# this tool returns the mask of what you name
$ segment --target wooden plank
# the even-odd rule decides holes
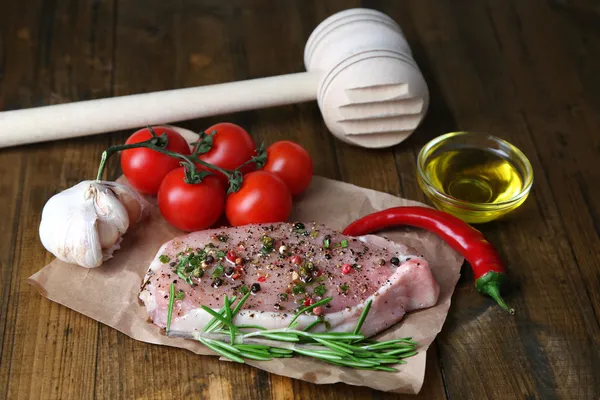
[[[96,352],[97,322],[42,298],[37,291],[25,282],[26,278],[52,259],[39,242],[38,231],[40,214],[44,204],[51,195],[76,183],[86,176],[93,177],[97,166],[97,155],[106,144],[104,139],[94,138],[43,144],[4,150],[8,154],[22,154],[24,163],[13,163],[11,174],[18,175],[20,170],[23,192],[15,211],[19,222],[12,232],[14,243],[14,261],[11,266],[11,284],[2,287],[9,291],[2,357],[3,368],[1,375],[7,398],[63,398],[67,397],[92,398]],[[105,90],[111,86],[104,81],[110,80],[111,38],[104,33],[107,24],[110,33],[112,11],[110,2],[81,5],[70,3],[41,2],[37,4],[17,3],[2,16],[8,21],[8,47],[2,91],[5,105],[10,108],[17,108],[82,99],[98,95],[109,95]]]
[[[596,317],[600,321],[600,294],[596,289],[600,284],[600,277],[597,272],[597,267],[600,263],[600,216],[597,211],[600,207],[600,188],[590,182],[600,182],[600,172],[597,168],[600,148],[600,120],[595,106],[589,100],[594,97],[600,99],[591,87],[600,87],[600,79],[588,75],[586,81],[582,80],[572,57],[571,43],[581,44],[581,38],[566,41],[564,36],[557,33],[557,26],[565,28],[560,31],[572,31],[577,28],[564,14],[542,7],[529,7],[518,4],[511,20],[503,19],[498,21],[500,40],[506,45],[509,63],[513,69],[515,85],[519,94],[518,99],[532,111],[524,116],[530,133],[538,149],[543,170],[549,182],[575,258],[586,285],[588,295],[595,309]],[[526,67],[515,68],[518,58],[513,37],[506,35],[507,29],[520,21],[528,21],[522,28],[523,32],[522,49],[529,54],[532,60]],[[596,49],[600,48],[600,37],[591,35],[585,41]],[[546,68],[549,61],[553,68]],[[560,164],[556,163],[557,158],[561,160]],[[491,9],[492,16],[497,14]],[[561,85],[555,84],[560,79]]]
[[[234,80],[244,58],[236,59],[236,52],[231,47],[237,45],[238,37],[231,31],[237,22],[240,6],[235,3],[229,4],[217,1],[169,3],[165,2],[130,1],[118,3],[115,93],[119,95],[224,82]],[[101,398],[130,398],[135,397],[165,399],[181,397],[262,399],[270,396],[267,374],[252,367],[219,361],[216,357],[195,355],[189,351],[161,346],[154,346],[136,341],[110,328],[101,326],[96,382],[96,395]],[[252,125],[246,122],[248,117],[242,113],[234,118],[227,116],[176,124],[199,132],[218,120],[230,120],[246,127],[253,134]],[[121,132],[121,141],[131,132]]]
[[[173,88],[173,81],[175,74],[176,39],[175,35],[175,4],[163,2],[116,1],[116,11],[115,29],[114,67],[112,87],[113,95],[118,96]],[[135,341],[109,327],[102,325],[99,327],[94,396],[100,398],[133,398],[137,396],[156,398],[166,398],[183,397],[177,380],[169,377],[176,376],[189,383],[190,377],[183,368],[186,363],[180,352],[156,346],[152,346]],[[111,135],[111,143],[124,142],[130,132],[116,132]],[[118,156],[110,163],[118,172]]]
[[[3,151],[0,160],[0,191],[2,195],[0,199],[0,218],[3,222],[0,226],[0,237],[5,238],[0,244],[0,388],[7,388],[10,372],[10,357],[14,342],[14,337],[8,328],[11,324],[8,313],[11,289],[14,283],[13,272],[14,255],[17,238],[13,233],[17,225],[20,211],[20,201],[23,189],[23,176],[22,171],[26,157],[18,150]]]
[[[595,18],[596,20],[600,14],[600,5],[597,0],[552,0],[551,3],[557,7],[561,7],[565,10],[571,11],[577,13],[581,15],[588,15],[591,19]]]
[[[16,243],[17,238],[14,234],[18,222],[23,186],[24,163],[27,159],[20,149],[5,149],[0,154],[0,210],[0,218],[3,222],[0,226],[0,235],[3,239],[0,245],[0,389],[0,397],[6,399],[10,376],[10,359],[15,340],[14,333],[14,325],[9,314],[9,305],[12,286],[18,284],[13,278]],[[0,15],[0,109],[8,109],[18,103],[18,92],[16,82],[28,82],[30,70],[20,69],[19,62],[9,63],[5,61],[10,56],[14,59],[25,63],[31,57],[30,46],[32,20],[37,16],[36,12],[23,12],[13,3],[11,8],[6,7]]]
[[[17,306],[14,296],[21,283],[15,267],[18,249],[21,242],[16,234],[18,221],[22,202],[23,179],[25,172],[26,157],[20,147],[2,151],[2,182],[6,182],[9,195],[5,198],[8,202],[5,216],[10,223],[3,226],[5,240],[3,245],[2,276],[1,290],[2,290],[0,317],[1,338],[0,367],[0,394],[4,398],[8,398],[10,385],[19,375],[13,372],[12,358],[18,339],[15,322]],[[27,68],[35,57],[35,48],[37,33],[37,21],[39,17],[39,3],[27,11],[16,3],[12,3],[10,8],[6,7],[0,18],[2,33],[0,41],[2,63],[0,77],[1,106],[5,109],[18,108],[21,103],[26,106],[31,105],[31,93],[20,89],[19,82],[25,87],[33,86],[34,68]],[[20,183],[18,187],[11,183],[10,175]]]
[[[548,180],[543,171],[548,168],[541,162],[546,146],[553,142],[552,137],[546,137],[544,146],[534,139],[544,131],[530,132],[525,122],[543,106],[557,112],[556,104],[546,97],[549,93],[573,84],[562,74],[559,86],[545,82],[545,87],[535,87],[538,104],[526,99],[526,86],[540,78],[540,74],[551,75],[553,70],[546,56],[529,57],[526,61],[536,60],[537,71],[530,71],[523,61],[524,53],[510,60],[512,65],[505,65],[506,49],[494,39],[493,25],[490,20],[506,22],[515,16],[506,10],[510,5],[497,6],[488,14],[483,3],[450,7],[445,1],[421,2],[410,7],[435,69],[459,127],[471,130],[484,130],[505,137],[529,155],[537,175],[535,187],[529,200],[518,213],[504,221],[487,224],[481,228],[489,239],[498,246],[518,287],[509,299],[519,311],[514,318],[508,318],[466,286],[459,288],[446,328],[440,337],[442,359],[450,396],[465,396],[471,398],[499,398],[529,396],[545,398],[571,398],[578,394],[590,396],[598,391],[598,381],[593,375],[600,359],[597,350],[598,327],[585,287],[585,278],[575,265],[571,246],[557,208],[552,189],[557,183]],[[512,20],[512,29],[502,32],[516,42],[539,35],[532,30],[525,35]],[[528,22],[546,5],[538,4],[535,12],[528,14]],[[546,47],[562,45],[551,41],[545,42]],[[540,33],[538,45],[549,37]],[[518,84],[513,81],[518,74],[524,77]],[[511,374],[507,373],[504,365],[511,365]]]

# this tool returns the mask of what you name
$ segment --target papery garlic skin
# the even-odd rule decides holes
[[[132,226],[139,222],[149,214],[150,204],[134,190],[130,187],[117,182],[107,181],[102,181],[101,183],[109,188],[114,193],[117,198],[125,207],[128,213],[130,226]]]
[[[127,232],[130,225],[139,221],[130,221],[130,214],[139,220],[144,216],[145,203],[133,190],[126,186],[115,182],[95,181],[88,180],[80,183],[55,195],[45,204],[42,214],[39,230],[40,239],[45,248],[59,259],[66,262],[75,264],[88,268],[94,268],[99,266],[106,260],[112,257],[114,251],[119,250],[123,235]]]

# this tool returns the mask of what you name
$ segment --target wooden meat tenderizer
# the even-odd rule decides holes
[[[389,17],[377,11],[359,8],[346,10],[330,16],[313,31],[305,47],[304,61],[307,72],[228,83],[45,106],[20,110],[0,112],[0,147],[4,147],[83,136],[127,129],[131,129],[235,112],[317,100],[328,129],[341,141],[368,148],[381,148],[395,145],[403,141],[418,127],[426,112],[429,102],[428,88],[399,26]]]

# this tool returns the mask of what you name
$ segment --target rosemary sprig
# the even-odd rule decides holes
[[[354,334],[358,334],[363,325],[368,313],[369,313],[371,306],[372,302],[373,301],[369,299],[365,306],[357,324],[354,330]]]
[[[237,331],[238,329],[233,325],[232,321],[227,319],[227,318],[220,314],[216,312],[210,308],[206,306],[202,305],[201,307],[210,314],[212,315],[225,325],[231,330],[233,331]]]
[[[232,318],[235,317],[248,298],[251,294],[250,292],[249,292],[244,295],[244,296],[238,303],[234,309],[232,313]],[[232,302],[234,301],[233,299]]]
[[[269,329],[256,325],[234,325],[233,320],[249,296],[249,292],[234,306],[236,298],[225,297],[223,308],[217,312],[206,306],[201,307],[214,317],[206,326],[203,333],[194,333],[194,338],[225,358],[241,363],[246,359],[266,361],[276,358],[288,358],[297,354],[318,359],[332,364],[351,368],[392,372],[398,371],[389,365],[406,363],[405,358],[411,357],[418,353],[416,349],[418,343],[409,338],[394,339],[382,342],[366,339],[360,332],[371,307],[371,301],[367,302],[353,332],[332,332],[314,333],[309,331],[320,319],[312,323],[303,330],[294,329],[298,326],[297,318],[304,313],[332,301],[331,297],[324,299],[298,311],[287,327],[278,329]],[[254,329],[250,333],[244,329]]]
[[[225,295],[224,298],[224,304],[225,310],[226,312],[225,317],[228,321],[232,321],[232,312],[230,306],[229,299],[227,295]],[[231,345],[233,345],[235,341],[235,330],[230,328],[230,341]]]
[[[166,331],[169,332],[172,318],[172,314],[174,302],[175,294],[175,285],[176,284],[172,283],[170,284],[169,299],[168,309],[167,320]]]
[[[218,323],[219,321],[218,319],[213,317],[214,318],[210,320],[205,327],[204,332],[211,332],[218,327]],[[219,310],[219,314],[222,315],[225,311],[225,307],[224,307]],[[231,303],[235,302],[236,298],[235,296],[230,299]]]
[[[291,326],[296,320],[300,315],[317,307],[320,306],[324,305],[328,303],[332,300],[332,296],[327,298],[323,299],[309,306],[303,308],[299,310],[288,326]]]
[[[221,348],[214,344],[219,342],[215,341],[211,341],[210,339],[199,338],[199,341],[212,350],[221,355],[227,358],[240,363],[244,363],[243,358],[239,357],[233,353],[227,351],[222,348]]]
[[[304,330],[306,332],[308,332],[317,325],[323,322],[321,319],[316,319],[316,320],[307,326]]]

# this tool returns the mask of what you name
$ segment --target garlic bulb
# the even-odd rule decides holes
[[[142,219],[146,215],[147,203],[136,192],[124,185],[115,182],[87,180],[80,183],[53,196],[44,206],[39,231],[40,238],[44,247],[62,261],[79,265],[88,268],[95,268],[111,257],[114,252],[119,249],[122,238],[130,226]]]

